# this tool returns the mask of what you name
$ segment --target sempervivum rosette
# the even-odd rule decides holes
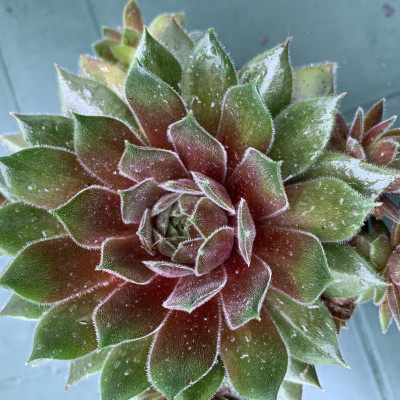
[[[333,87],[325,84],[332,76],[332,68],[312,67],[296,75],[294,95],[287,41],[251,61],[238,74],[211,30],[194,46],[180,46],[181,41],[191,42],[179,25],[163,44],[145,29],[125,81],[125,100],[100,83],[59,70],[63,116],[17,116],[28,147],[0,160],[8,204],[0,210],[2,229],[0,240],[2,250],[15,257],[1,277],[1,284],[17,292],[2,313],[41,319],[35,335],[31,360],[50,358],[72,360],[69,384],[88,374],[102,370],[101,385],[102,399],[207,399],[239,396],[251,399],[275,399],[281,387],[280,398],[300,398],[303,383],[319,386],[312,364],[331,363],[344,364],[337,345],[334,322],[319,297],[333,281],[325,252],[349,248],[344,242],[354,236],[375,205],[373,201],[397,176],[365,163],[353,167],[344,160],[323,171],[312,169],[329,141],[340,96],[332,96]],[[372,288],[383,284],[368,265],[353,272]],[[385,181],[370,188],[363,180],[364,176]],[[349,182],[342,170],[354,172]],[[310,75],[316,81],[310,88]]]

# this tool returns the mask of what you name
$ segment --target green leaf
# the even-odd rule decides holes
[[[122,238],[110,238],[103,242],[102,249],[102,255],[100,265],[97,266],[97,270],[104,270],[131,282],[139,284],[146,284],[154,277],[154,273],[145,266],[141,261],[149,258],[148,252],[141,247],[138,235],[133,235],[133,236]]]
[[[0,283],[12,289],[20,295],[30,300],[40,303],[53,303],[67,298],[107,280],[108,274],[94,270],[100,258],[99,252],[87,250],[77,245],[67,236],[57,238],[40,241],[32,244],[19,253],[2,275]]]
[[[40,319],[51,307],[51,305],[34,303],[16,294],[13,294],[9,301],[4,307],[0,313],[0,316],[6,316],[27,319],[34,319],[32,320]]]
[[[53,237],[65,233],[64,228],[56,218],[44,209],[40,209],[30,205],[22,203],[12,203],[0,209],[0,250],[5,253],[14,256],[25,247],[28,243],[42,239]]]
[[[168,149],[172,150],[172,146],[167,137],[167,130],[169,125],[183,118],[186,114],[186,110],[182,99],[168,84],[142,67],[139,62],[134,61],[131,66],[126,79],[125,88],[125,94],[134,113],[145,134],[146,139],[152,147]]]
[[[195,382],[206,374],[214,364],[217,357],[220,319],[217,300],[213,298],[190,314],[184,311],[171,311],[165,322],[157,333],[149,357],[149,376],[154,387],[161,391],[167,398],[171,400],[180,392],[188,387],[191,382]]]
[[[331,274],[335,281],[325,290],[324,294],[331,297],[356,297],[372,289],[379,288],[387,285],[377,274],[365,259],[364,259],[352,248],[346,244],[334,243],[328,243],[323,245]]]
[[[302,398],[303,388],[301,384],[298,384],[290,382],[284,381],[279,391],[278,395],[277,400],[301,400]]]
[[[75,120],[75,143],[76,153],[79,159],[85,167],[109,186],[114,189],[125,189],[131,187],[135,182],[119,174],[118,164],[125,150],[125,140],[135,144],[141,144],[129,128],[121,122],[113,118],[96,116],[87,116],[74,114]]]
[[[134,29],[139,32],[142,32],[143,28],[143,22],[141,12],[139,8],[134,0],[129,0],[124,9],[123,16],[123,21],[124,27]]]
[[[74,154],[65,150],[47,147],[34,147],[36,148],[25,149],[9,156],[0,158],[0,168],[8,188],[11,192],[22,200],[48,209],[52,209],[56,208],[67,201],[78,192],[88,186],[98,183],[96,179],[87,173],[82,167]]]
[[[252,218],[250,210],[245,199],[242,198],[239,202],[237,209],[237,232],[238,248],[241,255],[244,261],[249,265],[251,261],[253,245],[256,235],[256,231],[254,222]]]
[[[129,108],[118,96],[118,95],[100,83],[69,73],[57,67],[59,80],[62,110],[65,116],[69,116],[71,112],[87,115],[97,115],[106,116],[118,119],[125,123],[134,130],[138,129],[135,119]]]
[[[119,60],[124,68],[128,68],[134,57],[136,52],[136,49],[132,47],[123,45],[117,45],[113,47],[112,48],[112,52],[115,57]]]
[[[163,302],[163,307],[170,309],[186,311],[186,312],[191,313],[195,309],[217,294],[225,285],[227,281],[227,276],[224,268],[219,268],[199,277],[192,275],[185,276],[180,279],[170,296]]]
[[[128,46],[135,48],[137,48],[138,45],[140,41],[142,35],[136,30],[135,29],[125,28],[121,39],[123,45]]]
[[[338,103],[342,96],[335,97],[324,97],[305,100],[291,105],[277,116],[275,120],[275,138],[271,149],[268,154],[272,159],[284,161],[282,168],[283,179],[288,179],[301,173],[310,167],[323,152],[329,140],[335,119],[336,110]]]
[[[125,101],[124,86],[125,82],[126,72],[117,66],[109,62],[81,55],[80,60],[80,72],[82,77],[96,81],[103,85],[117,94],[121,99]]]
[[[105,39],[109,39],[118,42],[120,42],[122,36],[120,32],[116,30],[103,26],[101,29],[102,33],[102,37]]]
[[[97,342],[96,335],[92,319],[92,315],[96,307],[112,290],[112,286],[100,287],[94,290],[81,295],[70,298],[51,309],[43,318],[40,322],[35,332],[33,348],[32,354],[28,362],[39,359],[43,359],[47,358],[64,360],[75,359],[81,357],[93,351],[97,348]]]
[[[222,114],[217,135],[218,140],[224,145],[228,154],[228,163],[233,169],[239,163],[248,147],[254,148],[262,153],[266,153],[269,148],[273,138],[274,130],[272,119],[268,110],[265,106],[255,83],[242,86],[235,86],[229,89],[225,96],[222,108]]]
[[[301,178],[303,180],[309,180],[324,177],[330,177],[337,178],[345,182],[351,187],[372,201],[376,199],[389,185],[397,179],[398,175],[390,171],[351,157],[345,154],[337,153],[324,153]]]
[[[310,364],[304,363],[294,358],[291,358],[289,367],[287,373],[285,377],[285,381],[287,381],[303,385],[307,385],[316,387],[322,389],[321,385],[320,385],[316,371],[315,366]]]
[[[147,29],[145,29],[136,52],[136,59],[146,70],[158,77],[178,91],[179,91],[179,84],[181,77],[182,69],[179,63],[166,47],[165,47],[159,42],[151,36]]]
[[[388,329],[393,318],[391,309],[390,309],[387,292],[386,294],[379,306],[379,319],[382,331],[382,333],[386,333],[387,329]]]
[[[229,87],[234,86],[237,82],[235,71],[233,66],[229,58],[217,40],[211,28],[197,44],[187,61],[184,68],[182,78],[182,94],[185,102],[189,109],[193,111],[195,117],[203,127],[211,134],[215,136],[217,132],[220,119],[223,100],[225,93]]]
[[[228,218],[226,212],[216,204],[209,199],[205,197],[201,197],[198,201],[195,209],[191,216],[191,220],[194,225],[204,237],[208,237],[216,230],[224,226],[228,225]]]
[[[153,338],[151,335],[150,337],[122,344],[114,348],[106,361],[102,372],[100,384],[101,386],[101,400],[124,400],[129,399],[141,393],[150,387],[147,377],[147,372],[146,367],[148,355]]]
[[[258,226],[256,238],[254,245],[254,253],[267,263],[271,269],[272,275],[271,285],[280,290],[295,300],[302,303],[310,303],[315,301],[332,281],[325,255],[320,242],[314,235],[296,230],[287,229],[274,226],[269,227],[265,226]]]
[[[221,292],[221,299],[227,323],[231,329],[236,329],[253,319],[260,319],[260,310],[271,280],[271,271],[268,265],[256,256],[252,257],[250,264],[245,263],[238,253],[232,255],[224,264],[227,272],[228,280]]]
[[[16,118],[24,138],[27,143],[32,146],[50,146],[61,147],[73,151],[74,147],[73,139],[74,125],[72,120],[65,117],[54,115],[28,115],[12,114]]]
[[[95,374],[101,371],[106,360],[111,350],[110,348],[95,351],[86,355],[82,357],[71,361],[70,364],[69,375],[67,383],[65,390],[77,382],[90,375]]]
[[[132,235],[135,231],[133,227],[125,224],[122,219],[121,210],[121,201],[120,196],[109,189],[102,187],[92,187],[80,192],[68,202],[53,212],[60,220],[64,225],[70,236],[81,245],[88,248],[100,248],[103,241],[110,237],[119,237]]]
[[[187,116],[181,120],[171,125],[168,130],[168,135],[179,157],[188,170],[192,171],[199,172],[221,183],[224,182],[226,174],[226,164],[227,156],[223,145],[216,139],[203,129],[195,119],[191,111]]]
[[[235,390],[244,397],[252,399],[275,400],[280,386],[286,373],[288,364],[288,356],[285,344],[282,340],[279,333],[268,314],[262,308],[260,321],[254,320],[250,321],[245,325],[235,330],[230,330],[225,324],[222,329],[220,351],[229,378]]]
[[[179,25],[175,17],[173,15],[168,21],[163,31],[159,37],[159,41],[164,44],[167,49],[171,52],[180,63],[183,68],[188,57],[192,51],[194,46],[193,42],[185,32],[183,28]]]
[[[0,139],[4,147],[5,147],[9,154],[12,154],[17,152],[27,147],[27,143],[25,141],[23,137],[23,135],[18,133],[19,134],[16,134],[0,135]]]
[[[271,288],[267,294],[264,304],[268,312],[274,321],[288,348],[290,355],[309,364],[337,364],[346,366],[339,351],[336,335],[336,329],[331,318],[330,314],[321,301],[317,300],[313,305],[306,305],[300,304],[291,299],[283,293]]]
[[[345,183],[337,179],[329,178],[324,178],[317,180],[288,185],[285,187],[290,206],[290,208],[281,214],[269,220],[270,223],[281,225],[301,230],[315,234],[322,241],[333,242],[346,240],[356,234],[363,222],[375,205],[366,199]]]
[[[162,303],[171,293],[176,282],[174,279],[166,279],[162,277],[157,277],[149,283],[145,285],[139,285],[127,282],[118,288],[96,311],[94,319],[98,336],[99,347],[101,348],[118,344],[125,341],[141,339],[150,335],[156,331],[163,322],[169,310],[162,307]]]
[[[118,60],[114,55],[112,49],[113,47],[118,45],[120,43],[116,41],[108,39],[104,39],[97,42],[93,45],[93,48],[96,54],[101,58],[109,62],[113,63],[118,62]]]
[[[293,86],[292,101],[296,102],[317,97],[321,97],[330,96],[335,94],[335,87],[336,63],[327,63],[308,66],[295,70],[293,74]]]
[[[162,182],[171,179],[188,178],[188,173],[177,154],[168,150],[147,147],[135,146],[126,141],[125,145],[126,147],[119,164],[119,169],[123,175],[139,182],[151,178],[158,182]]]
[[[185,23],[184,20],[185,14],[183,13],[166,14],[162,14],[157,16],[150,24],[148,29],[151,34],[156,38],[159,38],[164,31],[168,26],[169,22],[173,17],[179,25],[183,28]]]
[[[244,83],[249,83],[254,81],[258,81],[259,90],[262,98],[272,115],[276,115],[290,103],[292,92],[292,71],[289,58],[288,46],[291,39],[289,39],[266,52],[256,57],[247,63],[240,72],[239,79]]]
[[[255,220],[265,217],[269,217],[283,211],[288,207],[288,203],[281,177],[281,172],[282,162],[277,162],[272,160],[256,149],[248,148],[244,154],[243,159],[227,180],[226,185],[234,203],[240,202],[241,197],[245,199],[249,207],[252,216]]]
[[[217,361],[213,366],[207,373],[206,375],[183,391],[176,396],[176,400],[190,400],[194,399],[199,400],[209,400],[213,396],[220,386],[223,380],[225,373],[225,371],[222,360],[219,357]]]

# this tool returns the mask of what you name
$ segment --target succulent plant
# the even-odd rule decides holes
[[[39,320],[30,361],[45,359],[71,359],[68,386],[90,374],[101,371],[101,399],[176,399],[180,400],[235,399],[301,399],[302,384],[320,387],[314,365],[332,363],[346,366],[338,347],[335,324],[342,320],[337,310],[361,295],[388,287],[384,280],[370,264],[372,256],[357,252],[349,245],[377,204],[376,199],[399,177],[396,172],[338,152],[325,152],[332,133],[341,96],[334,93],[334,64],[313,65],[293,71],[289,62],[289,39],[252,60],[238,72],[211,29],[195,44],[173,16],[161,16],[153,29],[143,29],[137,5],[131,0],[125,10],[123,38],[133,28],[138,34],[127,72],[120,65],[83,56],[81,77],[58,68],[63,116],[37,115],[15,115],[23,135],[3,137],[12,154],[0,159],[2,200],[0,250],[14,258],[2,274],[0,283],[15,292],[1,314]],[[118,35],[108,29],[105,35]]]

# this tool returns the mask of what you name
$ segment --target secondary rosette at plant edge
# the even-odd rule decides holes
[[[211,30],[194,46],[173,46],[158,41],[145,29],[125,81],[126,102],[102,84],[59,70],[64,117],[18,116],[28,147],[0,160],[2,175],[13,202],[2,209],[0,217],[7,223],[0,241],[3,250],[16,257],[1,277],[1,283],[26,299],[46,306],[46,312],[37,328],[31,360],[46,358],[73,359],[75,371],[95,362],[103,369],[101,381],[103,399],[128,398],[157,390],[168,399],[210,399],[219,388],[226,374],[237,393],[250,399],[275,399],[283,382],[283,390],[301,391],[302,383],[318,385],[316,378],[299,374],[317,363],[344,363],[338,348],[333,320],[318,297],[333,282],[322,242],[343,242],[354,236],[375,205],[372,194],[366,197],[337,177],[303,178],[321,156],[329,140],[340,98],[320,84],[310,93],[308,85],[296,80],[296,99],[292,93],[292,72],[288,55],[289,40],[249,62],[238,74]],[[33,139],[34,123],[41,127],[44,119],[49,126],[63,126],[58,136],[46,135]],[[397,176],[375,169],[374,173],[385,177],[388,186]],[[180,27],[171,40],[190,40]],[[35,219],[32,230],[24,222]]]

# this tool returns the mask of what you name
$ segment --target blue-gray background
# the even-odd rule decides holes
[[[213,26],[238,68],[247,60],[292,35],[291,54],[294,67],[320,61],[338,61],[338,92],[348,92],[342,104],[342,110],[349,119],[359,104],[366,106],[383,97],[387,98],[387,116],[400,112],[400,0],[334,0],[142,0],[140,4],[146,23],[161,11],[186,11],[187,29],[192,30]],[[7,112],[12,111],[27,113],[58,113],[59,107],[54,62],[76,72],[79,53],[92,53],[90,45],[99,37],[101,24],[113,27],[120,24],[122,10],[125,0],[0,0],[0,132],[16,132],[18,127]],[[318,369],[325,392],[312,388],[305,388],[305,400],[337,400],[394,400],[400,397],[400,335],[393,325],[385,336],[380,333],[376,309],[368,303],[358,309],[348,331],[344,331],[339,340],[346,360],[352,369],[335,366],[323,366]],[[67,372],[66,362],[48,362],[34,368],[23,365],[29,356],[35,323],[5,318],[0,318],[0,399],[14,400],[31,399],[51,400],[58,399],[98,399],[98,376],[92,377],[63,393]],[[0,290],[0,305],[4,304],[10,294]]]

